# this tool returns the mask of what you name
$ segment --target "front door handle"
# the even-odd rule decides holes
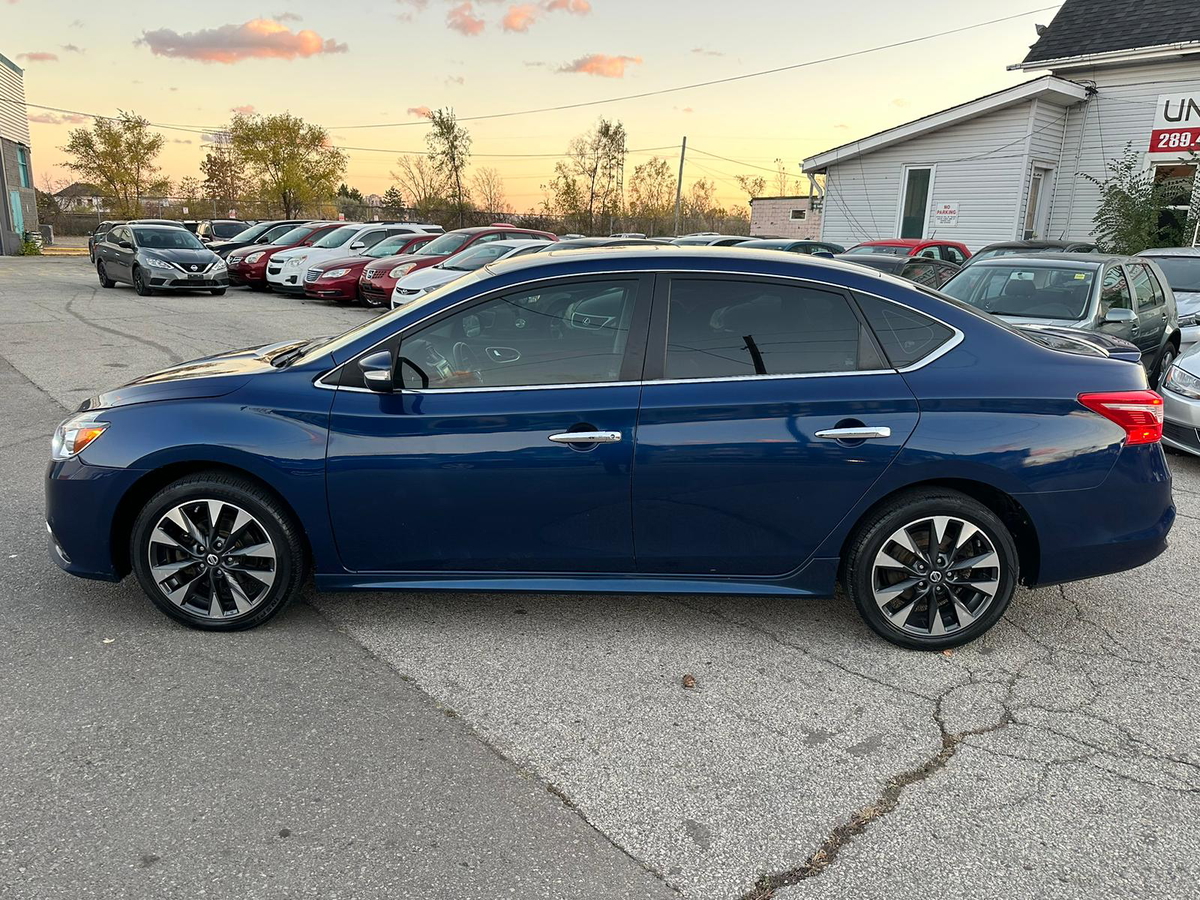
[[[548,439],[553,442],[567,444],[577,443],[590,444],[612,443],[621,442],[622,436],[620,431],[597,431],[581,432],[565,432],[550,435]]]
[[[887,438],[891,437],[891,428],[886,426],[880,427],[859,426],[855,427],[848,427],[827,429],[816,432],[815,437],[843,441]]]

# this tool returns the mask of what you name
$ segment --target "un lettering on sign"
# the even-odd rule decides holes
[[[1178,156],[1189,151],[1200,150],[1200,93],[1184,93],[1180,94],[1166,94],[1158,96],[1154,124],[1150,141],[1149,153]]]
[[[958,221],[959,211],[959,206],[958,202],[946,202],[938,204],[934,207],[933,214],[934,224],[938,226],[956,226]]]

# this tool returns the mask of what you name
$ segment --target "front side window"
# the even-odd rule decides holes
[[[664,375],[668,379],[830,373],[879,368],[880,360],[844,294],[796,285],[727,279],[696,280],[679,277],[671,282]]]
[[[1128,283],[1120,268],[1114,267],[1107,272],[1102,283],[1101,304],[1101,311],[1102,315],[1113,309],[1133,309],[1132,296]]]
[[[955,247],[948,245],[943,245],[942,250],[944,259],[961,266],[966,260],[964,254]]]
[[[974,307],[997,315],[1077,321],[1085,317],[1095,280],[1095,270],[1065,264],[1061,266],[1042,266],[996,263],[980,263],[964,268],[945,284],[942,291],[952,297]]]
[[[405,389],[429,389],[563,385],[613,382],[619,378],[638,290],[637,280],[573,282],[527,290],[495,298],[464,308],[437,322],[403,337],[400,347],[400,376]]]

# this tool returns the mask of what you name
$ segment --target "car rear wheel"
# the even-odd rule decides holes
[[[196,629],[228,631],[254,627],[270,619],[299,594],[304,574],[304,554],[298,525],[274,497],[250,480],[216,471],[185,477],[159,491],[138,514],[132,533],[130,550],[133,570],[142,588],[158,608],[172,618]]]
[[[151,296],[153,292],[145,278],[143,271],[140,267],[135,267],[132,272],[133,287],[138,295],[144,297]]]
[[[885,639],[907,648],[935,650],[962,645],[984,634],[1002,615],[1014,593],[1019,573],[1019,559],[1011,533],[995,513],[976,501],[955,491],[935,489],[914,491],[901,496],[871,515],[860,527],[849,547],[842,582],[868,625]]]
[[[97,263],[97,273],[100,284],[102,288],[112,288],[115,286],[115,282],[107,275],[105,264],[103,260],[102,260]]]

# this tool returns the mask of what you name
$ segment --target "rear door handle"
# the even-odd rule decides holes
[[[553,442],[566,444],[577,443],[591,444],[612,443],[621,442],[622,436],[620,431],[593,431],[591,432],[567,432],[552,434],[548,439]]]
[[[888,438],[891,436],[891,428],[885,426],[879,427],[859,426],[828,429],[817,431],[815,436],[822,439],[841,440],[862,440]]]

